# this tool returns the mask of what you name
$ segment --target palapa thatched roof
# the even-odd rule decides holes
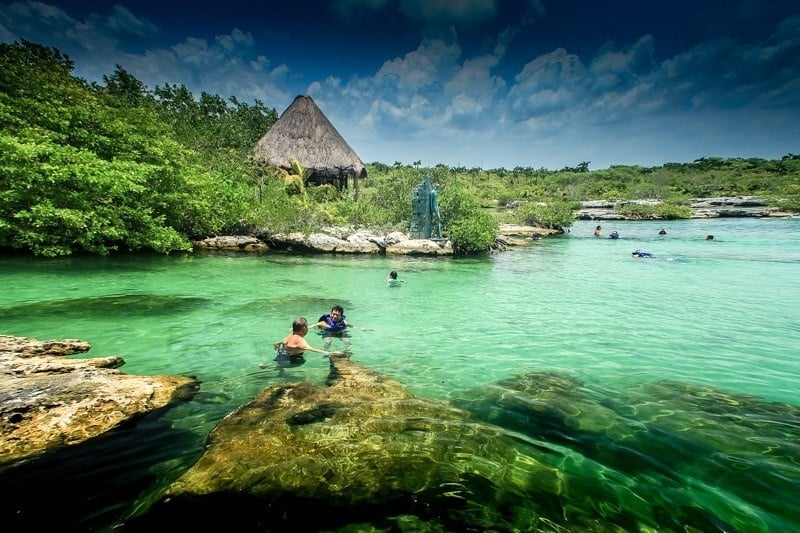
[[[260,162],[287,169],[291,168],[290,160],[295,159],[312,172],[312,176],[309,181],[317,183],[332,183],[341,188],[346,188],[351,180],[357,185],[357,180],[366,176],[366,170],[362,161],[308,95],[299,95],[283,113],[270,129],[258,142],[255,148],[255,158]]]

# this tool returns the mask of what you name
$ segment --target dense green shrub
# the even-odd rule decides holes
[[[466,255],[487,252],[494,243],[497,237],[497,223],[492,215],[481,208],[477,201],[471,196],[455,187],[444,187],[439,194],[438,200],[442,223],[443,234],[449,238],[457,255]]]
[[[105,254],[112,251],[149,249],[162,252],[190,248],[189,238],[206,235],[245,218],[255,190],[251,181],[252,167],[241,155],[230,158],[231,147],[224,152],[210,150],[202,155],[178,141],[173,130],[146,98],[138,108],[127,91],[124,97],[71,76],[72,61],[56,50],[24,41],[12,44],[0,44],[0,124],[5,125],[0,132],[0,246],[31,250],[35,254],[48,256],[63,255],[78,251]],[[137,86],[128,79],[125,86]]]
[[[515,217],[519,223],[529,225],[546,228],[559,229],[569,228],[574,221],[575,217],[574,212],[580,205],[570,202],[559,201],[555,201],[539,203],[526,203],[516,209]]]
[[[616,209],[619,214],[631,219],[674,219],[689,218],[692,213],[691,209],[687,206],[667,203],[647,204],[628,203],[620,206]]]

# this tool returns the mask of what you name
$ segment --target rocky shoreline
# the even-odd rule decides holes
[[[138,376],[125,374],[117,369],[126,363],[121,357],[115,356],[90,359],[71,359],[66,356],[88,352],[91,347],[89,343],[73,339],[41,341],[30,338],[0,335],[0,460],[0,466],[35,458],[58,449],[79,444],[176,402],[192,398],[199,388],[199,382],[194,378],[179,376]]]
[[[328,227],[309,234],[300,232],[282,233],[261,232],[249,235],[226,235],[209,237],[193,243],[195,251],[259,253],[274,251],[311,254],[359,254],[449,257],[454,255],[452,244],[448,239],[411,239],[403,232],[391,232],[384,235],[370,230],[341,227]],[[752,196],[722,197],[695,198],[689,206],[692,211],[692,218],[757,217],[786,217],[795,215],[770,206],[764,199]],[[530,245],[539,238],[564,233],[560,230],[526,225],[500,224],[494,250],[503,250],[512,247]],[[658,205],[660,200],[641,200],[619,201],[594,200],[580,202],[581,207],[575,214],[576,220],[626,220],[630,218],[618,212],[620,207],[631,204]]]
[[[753,196],[741,196],[737,197],[718,197],[696,198],[688,205],[692,212],[691,218],[759,217],[784,217],[793,215],[769,205],[766,200]],[[625,220],[629,218],[617,212],[620,207],[628,205],[659,205],[661,200],[636,200],[616,201],[594,200],[595,201],[580,201],[581,207],[576,214],[576,219],[583,220]]]
[[[271,251],[279,251],[297,253],[360,254],[422,256],[453,256],[454,252],[451,242],[446,239],[412,239],[402,232],[393,232],[383,235],[368,230],[348,228],[337,228],[329,227],[315,233],[305,234],[300,232],[286,233],[265,233],[254,235],[234,235],[210,237],[193,243],[195,250],[204,251],[261,253]],[[497,245],[501,247],[530,245],[536,238],[563,233],[559,230],[522,225],[500,224]]]

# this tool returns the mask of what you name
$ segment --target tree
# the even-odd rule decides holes
[[[290,171],[281,170],[284,176],[284,185],[288,195],[299,195],[304,199],[306,195],[306,188],[307,182],[312,172],[304,167],[297,159],[290,159]]]
[[[31,250],[38,255],[66,255],[78,250],[104,254],[114,250],[150,249],[163,252],[189,248],[188,237],[209,233],[242,216],[247,190],[230,179],[207,170],[197,153],[175,141],[174,132],[151,107],[123,106],[121,96],[88,84],[71,75],[72,62],[58,51],[24,42],[0,45],[3,90],[0,94],[0,169],[0,245]],[[125,78],[119,71],[112,81]]]
[[[439,199],[443,233],[449,238],[456,254],[465,255],[487,252],[494,243],[497,237],[497,223],[491,214],[484,211],[473,197],[465,193],[456,187],[443,187]]]
[[[148,95],[145,85],[118,64],[115,67],[114,73],[110,76],[103,76],[106,91],[110,94],[132,106],[140,106],[148,99]]]

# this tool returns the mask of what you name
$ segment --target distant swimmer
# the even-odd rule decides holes
[[[406,281],[403,280],[398,280],[398,275],[396,271],[391,271],[389,275],[386,279],[387,284],[391,287],[395,287],[399,286]]]
[[[601,236],[601,229],[602,229],[600,225],[597,225],[594,231],[594,236],[597,237]]]
[[[658,233],[660,235],[666,235],[667,233],[665,229],[661,228]]]
[[[609,234],[609,238],[612,239],[618,239],[620,238],[618,232],[615,230]]]
[[[656,258],[656,256],[652,253],[644,251],[638,249],[632,252],[632,256],[636,258]]]
[[[713,240],[714,238],[714,236],[712,235],[707,235],[706,240]]]

